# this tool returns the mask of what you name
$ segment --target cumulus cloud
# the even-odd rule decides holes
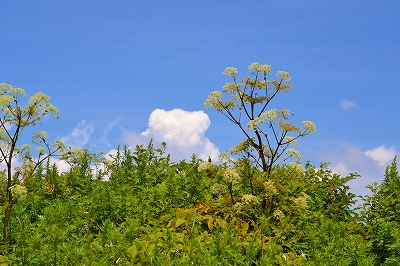
[[[70,134],[67,135],[62,137],[61,139],[66,145],[71,146],[82,146],[88,143],[92,134],[94,131],[94,127],[92,123],[87,123],[86,120],[82,120],[73,130]]]
[[[175,109],[168,111],[160,109],[156,109],[150,115],[148,123],[148,128],[140,134],[129,131],[124,132],[126,142],[131,146],[146,143],[152,138],[156,143],[167,142],[167,152],[171,154],[172,158],[177,159],[187,159],[194,153],[204,160],[210,157],[214,160],[217,160],[219,153],[218,149],[205,135],[206,130],[208,129],[211,123],[208,115],[201,111],[193,111],[191,112],[180,109]]]
[[[365,155],[371,158],[375,161],[378,162],[379,165],[383,166],[387,164],[389,162],[393,160],[393,159],[396,155],[395,147],[386,148],[383,144],[382,146],[376,148],[365,152]]]
[[[358,107],[358,104],[354,101],[349,100],[345,99],[341,99],[340,101],[340,105],[344,111],[345,110],[352,108],[357,107]]]
[[[70,170],[70,166],[67,162],[56,157],[51,157],[50,160],[50,164],[56,164],[59,172],[61,173],[64,172],[68,172]]]
[[[381,182],[384,176],[385,168],[394,158],[396,154],[396,151],[394,147],[387,148],[383,145],[379,147],[370,150],[364,151],[352,144],[340,141],[335,141],[335,148],[329,151],[321,152],[318,159],[324,162],[330,162],[329,168],[334,172],[342,176],[346,176],[350,173],[356,172],[362,176],[354,180],[349,183],[353,191],[357,195],[363,195],[370,194],[369,190],[364,187],[374,182]]]

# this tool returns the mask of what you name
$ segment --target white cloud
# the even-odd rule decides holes
[[[140,144],[146,144],[152,138],[156,143],[167,142],[167,152],[170,153],[173,159],[187,159],[194,153],[198,155],[201,159],[206,159],[210,156],[214,161],[218,158],[219,152],[218,148],[204,135],[211,123],[208,115],[201,111],[195,111],[191,112],[180,109],[175,109],[168,111],[157,109],[150,114],[147,130],[139,134],[128,131],[125,132],[125,140],[129,145],[134,146]]]
[[[337,163],[336,164],[331,166],[330,169],[334,172],[343,176],[344,176],[348,175],[351,171],[349,170],[347,165],[343,163],[339,163],[341,162]]]
[[[385,146],[383,145],[379,147],[371,150],[366,151],[365,154],[366,155],[379,163],[379,165],[383,166],[389,162],[393,160],[393,159],[396,155],[395,147],[385,148]]]
[[[392,161],[396,154],[395,147],[386,148],[383,146],[366,151],[360,149],[354,145],[340,141],[336,141],[334,150],[327,151],[319,153],[318,160],[325,162],[330,162],[329,168],[334,172],[342,176],[346,176],[350,173],[356,172],[362,176],[354,180],[349,183],[353,191],[356,195],[363,195],[370,194],[370,191],[364,187],[374,182],[381,182],[384,176],[386,166]]]
[[[66,145],[71,146],[82,146],[88,143],[92,134],[94,131],[94,127],[92,123],[87,124],[86,120],[82,120],[73,130],[70,134],[67,135],[62,137],[61,139]]]
[[[346,110],[354,107],[358,107],[358,104],[354,101],[349,100],[345,99],[341,99],[340,102],[340,106],[341,104],[342,109]]]
[[[60,160],[59,157],[51,157],[50,159],[50,163],[52,164],[56,164],[58,169],[59,173],[66,172],[68,172],[70,169],[70,165],[64,160]]]

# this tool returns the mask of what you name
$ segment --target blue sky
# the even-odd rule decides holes
[[[299,140],[299,148],[304,159],[315,163],[330,161],[333,169],[342,174],[357,172],[363,176],[352,184],[356,192],[365,193],[365,184],[382,179],[384,167],[398,152],[399,146],[397,115],[400,110],[398,103],[400,76],[399,1],[324,0],[240,1],[59,1],[1,1],[0,6],[0,30],[2,37],[0,44],[0,81],[24,88],[29,95],[40,91],[52,96],[52,103],[59,108],[61,116],[57,121],[45,120],[40,129],[48,131],[51,139],[64,139],[68,144],[109,152],[119,144],[135,145],[152,137],[160,141],[165,140],[176,157],[184,157],[193,152],[203,154],[223,151],[234,145],[243,138],[239,130],[221,115],[211,110],[204,110],[203,103],[209,93],[220,89],[229,79],[221,74],[226,66],[238,67],[239,75],[247,75],[247,66],[254,62],[272,65],[272,74],[282,69],[291,73],[294,90],[287,94],[281,94],[274,103],[277,108],[286,108],[295,112],[295,121],[312,120],[317,126],[317,133]]]

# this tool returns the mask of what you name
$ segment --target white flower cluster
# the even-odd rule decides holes
[[[264,183],[265,193],[266,191],[266,196],[271,196],[277,194],[278,192],[277,188],[274,186],[274,182],[270,180],[269,180]]]
[[[269,110],[264,112],[259,116],[264,119],[266,118],[270,121],[271,121],[275,120],[277,115],[276,113],[276,109],[271,109]]]
[[[240,93],[240,91],[239,91],[242,85],[243,84],[237,83],[232,82],[230,83],[225,83],[227,84],[223,86],[223,91],[226,93]],[[239,98],[239,94],[235,94],[235,96],[233,97]]]
[[[269,121],[273,121],[278,117],[279,119],[288,120],[290,116],[294,116],[294,113],[290,113],[290,111],[286,109],[282,109],[277,111],[276,109],[271,109],[269,110],[264,112],[259,116],[249,121],[247,125],[247,130],[249,130],[253,128],[256,128],[257,125],[260,125],[264,123],[266,118]],[[281,125],[286,125],[288,126],[288,130],[284,129],[281,130],[291,131],[293,127],[294,128],[292,124],[290,124],[281,122],[280,121]],[[312,127],[313,122],[308,121],[304,121],[307,122],[307,127]]]
[[[206,171],[212,169],[213,164],[209,162],[204,162],[200,164],[198,168],[198,170],[199,172],[204,171]]]
[[[39,131],[35,133],[32,138],[34,141],[34,143],[39,143],[41,140],[49,138],[48,137],[48,133],[44,131]]]
[[[222,103],[222,93],[219,91],[215,91],[211,92],[206,100],[203,104],[205,108],[209,109],[214,108],[218,111],[221,111],[223,108],[224,107]]]
[[[279,110],[277,113],[276,109],[270,109],[270,110],[263,112],[259,117],[255,117],[254,119],[249,121],[247,125],[247,129],[250,130],[257,127],[257,125],[260,125],[264,123],[266,119],[269,121],[274,121],[278,115],[279,118],[281,118],[282,114],[281,115],[282,111],[289,111],[287,110]]]
[[[278,114],[278,118],[286,120],[288,120],[290,116],[290,111],[287,109],[281,109],[280,111],[279,109],[277,116]]]
[[[268,75],[270,73],[271,65],[264,65],[257,63],[259,62],[253,62],[248,68],[248,70],[254,74],[256,73],[254,72],[260,73],[264,75]],[[252,71],[255,70],[255,72]]]
[[[222,74],[224,75],[231,76],[236,76],[238,73],[237,69],[233,67],[226,67]]]
[[[282,71],[278,71],[277,76],[278,77],[280,77],[287,82],[290,82],[291,80],[291,78],[288,72]]]
[[[303,121],[302,123],[304,128],[306,132],[305,134],[315,133],[316,131],[316,125],[311,121]]]
[[[297,198],[292,202],[296,205],[294,206],[298,206],[297,207],[304,210],[305,208],[306,210],[308,206],[307,203],[306,198],[302,196]]]
[[[298,172],[303,173],[305,172],[305,170],[303,166],[299,163],[295,162],[290,162],[289,161],[288,166],[293,168],[297,170]]]
[[[290,148],[286,150],[286,154],[287,154],[289,158],[295,157],[298,158],[296,159],[300,161],[301,160],[301,156],[299,152],[299,151],[296,150],[292,148]]]
[[[11,193],[13,200],[21,200],[25,199],[27,194],[27,190],[25,186],[17,184],[12,186],[9,189]]]
[[[262,124],[262,122],[260,118],[256,117],[255,119],[249,121],[247,125],[247,130],[256,129],[257,127],[257,125]]]
[[[239,174],[233,169],[229,168],[224,170],[223,169],[223,174],[222,174],[224,178],[227,183],[235,183],[241,180]]]
[[[225,194],[227,191],[226,185],[221,184],[217,183],[213,185],[210,190],[211,194],[216,195]]]
[[[309,198],[309,196],[307,194],[303,193],[303,196],[301,196],[297,198],[294,200],[293,201],[294,205],[298,207],[300,209],[304,210],[308,208],[307,202],[307,198]]]
[[[242,202],[247,205],[258,205],[260,203],[259,199],[255,196],[251,194],[246,194],[242,196]]]

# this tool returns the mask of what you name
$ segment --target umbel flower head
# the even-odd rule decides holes
[[[222,175],[226,182],[229,183],[234,183],[239,182],[240,178],[239,174],[233,169],[229,168],[224,170],[223,171]]]
[[[308,208],[307,201],[307,199],[310,197],[305,193],[304,192],[302,193],[303,195],[293,200],[294,205],[299,208],[299,209],[304,210]]]
[[[269,180],[264,183],[265,192],[266,196],[270,196],[269,197],[273,195],[278,194],[278,191],[274,184],[274,182],[270,180]]]
[[[237,69],[233,67],[229,67],[225,68],[225,69],[222,74],[225,75],[235,77],[238,73]]]
[[[316,132],[316,128],[315,124],[311,121],[304,121],[302,122],[306,133],[305,134],[315,133]]]
[[[227,191],[226,185],[221,184],[219,183],[215,183],[211,188],[210,190],[211,194],[216,195],[224,195]]]
[[[258,205],[260,203],[259,199],[255,196],[251,194],[246,194],[242,196],[242,202],[246,205]]]
[[[9,189],[11,193],[12,197],[14,201],[21,200],[25,199],[27,194],[27,190],[25,186],[18,184],[11,186]]]
[[[211,170],[213,166],[213,164],[209,162],[203,162],[198,166],[198,170],[199,172],[204,171]]]

